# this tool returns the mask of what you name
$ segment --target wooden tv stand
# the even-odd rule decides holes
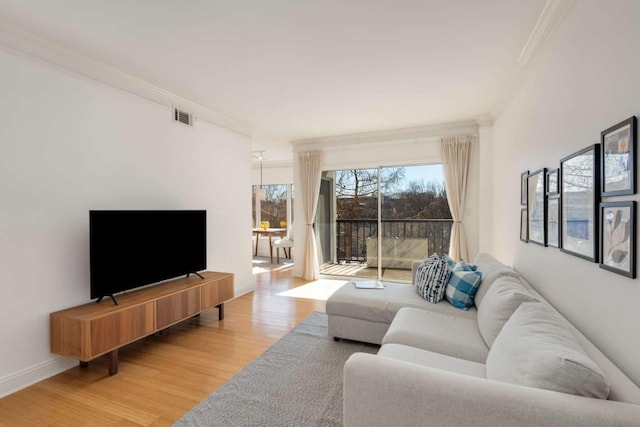
[[[202,279],[196,275],[174,280],[123,294],[117,296],[118,305],[113,304],[112,299],[105,299],[99,303],[93,302],[56,312],[50,314],[50,326],[51,352],[80,360],[80,366],[86,366],[89,361],[107,353],[109,357],[109,375],[117,374],[118,348],[150,335],[189,318],[196,316],[204,311],[215,307],[219,308],[219,319],[224,320],[224,303],[232,299],[234,295],[234,277],[232,273],[204,272]]]

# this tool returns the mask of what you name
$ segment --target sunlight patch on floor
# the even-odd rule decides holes
[[[289,269],[293,268],[293,261],[291,260],[282,261],[280,264],[275,263],[271,263],[268,257],[254,257],[253,260],[252,274],[255,275],[268,272],[275,271],[280,271]]]
[[[333,293],[347,282],[347,280],[320,279],[313,282],[282,292],[276,295],[297,298],[302,298],[326,301]]]

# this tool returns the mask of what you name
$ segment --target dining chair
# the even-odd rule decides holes
[[[283,238],[273,241],[272,246],[276,248],[277,256],[277,263],[280,264],[280,248],[282,248],[284,252],[285,258],[291,259],[291,249],[294,243],[293,238],[293,224],[291,224],[287,231],[286,236]]]

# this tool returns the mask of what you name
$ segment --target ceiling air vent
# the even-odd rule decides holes
[[[186,125],[192,126],[193,122],[193,118],[192,115],[188,113],[177,108],[174,108],[174,121],[176,121],[182,123]]]

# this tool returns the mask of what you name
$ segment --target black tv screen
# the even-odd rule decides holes
[[[141,211],[93,210],[90,213],[90,289],[91,299],[107,296],[130,289],[197,272],[206,269],[206,210]]]

